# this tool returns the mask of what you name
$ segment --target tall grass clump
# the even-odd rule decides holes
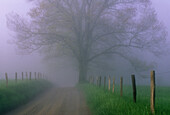
[[[138,87],[137,103],[135,103],[133,102],[132,93],[132,87],[130,86],[124,86],[123,96],[121,98],[120,93],[120,89],[117,85],[117,87],[115,87],[116,92],[113,94],[111,91],[105,90],[102,88],[88,84],[79,84],[78,86],[80,90],[82,90],[84,93],[88,104],[91,110],[94,115],[151,115],[150,106],[150,90],[149,86],[138,86],[137,89]],[[170,115],[170,101],[169,99],[170,95],[170,91],[168,88],[162,87],[157,87],[156,104],[155,110],[156,109],[155,115]],[[168,96],[169,94],[169,98]]]

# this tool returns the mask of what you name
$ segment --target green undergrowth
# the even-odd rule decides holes
[[[16,108],[16,107],[20,106],[25,103],[27,102],[34,97],[40,93],[44,91],[48,88],[52,86],[51,83],[45,80],[40,80],[24,81],[18,81],[16,84],[15,81],[10,80],[9,84],[7,88],[6,85],[1,82],[2,84],[0,86],[0,115],[1,115],[11,110]]]
[[[137,86],[137,103],[134,103],[132,97],[132,90],[131,86],[124,86],[123,89],[123,95],[124,96],[120,97],[120,89],[117,85],[115,88],[115,92],[114,94],[111,92],[102,88],[99,88],[95,86],[87,84],[79,84],[77,87],[84,92],[87,102],[88,105],[93,115],[151,115],[150,108],[150,87],[148,86]],[[156,87],[156,94],[155,113],[157,115],[170,115],[170,88],[168,87]]]

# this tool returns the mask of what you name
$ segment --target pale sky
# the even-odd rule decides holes
[[[41,57],[36,53],[29,55],[17,55],[16,52],[16,46],[8,43],[11,39],[13,39],[10,31],[6,26],[6,15],[11,12],[15,12],[23,16],[27,16],[27,12],[28,12],[32,5],[31,3],[27,2],[24,0],[0,0],[0,74],[1,76],[4,75],[4,72],[8,72],[12,74],[12,73],[17,72],[26,71],[30,72],[29,71],[35,72],[33,71],[42,71],[43,69],[43,65],[41,59]]]
[[[25,55],[17,55],[16,52],[16,46],[8,43],[7,42],[13,38],[10,36],[10,32],[6,26],[6,14],[10,13],[11,12],[16,12],[21,15],[23,16],[27,16],[27,14],[26,14],[29,10],[31,8],[32,4],[28,2],[25,1],[27,0],[0,0],[0,75],[4,74],[4,72],[26,71],[42,71],[45,67],[42,62],[41,60],[42,56],[41,56],[37,53],[36,53],[29,55],[23,56]],[[170,33],[170,12],[169,14],[170,8],[170,0],[152,0],[153,2],[153,7],[155,7],[155,9],[158,15],[158,17],[166,26],[169,33]]]
[[[163,22],[167,29],[170,34],[170,0],[152,0],[153,7],[154,7],[157,13],[158,17],[161,22]]]

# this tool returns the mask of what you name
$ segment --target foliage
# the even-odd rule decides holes
[[[138,90],[137,95],[137,103],[133,103],[132,96],[132,90],[131,86],[124,86],[124,90],[123,97],[120,97],[119,88],[117,85],[115,89],[116,92],[113,94],[113,93],[108,91],[104,91],[102,88],[98,88],[98,87],[86,84],[82,84],[77,86],[83,91],[85,95],[90,108],[94,115],[149,115],[151,114],[150,109],[150,90],[149,86],[138,86],[137,89]],[[170,91],[169,87],[157,87],[156,90],[156,106],[155,111],[156,109],[156,115],[168,115],[170,112],[170,107],[169,109],[170,103],[169,102]]]

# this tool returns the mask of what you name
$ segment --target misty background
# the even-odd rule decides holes
[[[15,12],[24,17],[28,17],[27,12],[29,12],[29,9],[33,7],[34,6],[32,2],[28,2],[25,0],[19,0],[15,1],[7,0],[0,0],[0,40],[0,78],[4,80],[4,73],[7,72],[9,73],[9,77],[14,78],[14,73],[17,72],[21,73],[22,72],[39,72],[44,73],[48,76],[49,80],[51,80],[60,86],[65,86],[66,83],[68,87],[69,86],[74,86],[78,81],[78,75],[77,68],[72,67],[73,63],[73,62],[69,61],[69,58],[65,57],[59,58],[49,61],[45,58],[43,54],[39,52],[34,52],[30,54],[21,55],[18,52],[17,46],[15,44],[11,44],[13,37],[10,30],[7,28],[6,23],[6,15],[12,12]],[[164,84],[168,85],[170,81],[170,53],[158,58],[150,54],[145,52],[145,53],[138,55],[145,59],[148,62],[156,62],[156,69],[155,67],[156,72],[157,84]],[[170,13],[167,11],[170,11],[170,1],[168,0],[152,0],[152,7],[154,7],[160,21],[164,23],[168,32],[169,34],[170,32],[170,19],[169,21]],[[129,76],[133,73],[129,73],[128,68],[129,67],[122,67],[120,63],[122,63],[123,64],[127,62],[118,62],[117,65],[119,65],[117,71],[115,68],[116,73],[115,76]],[[168,45],[170,45],[170,37],[168,34],[167,41]],[[143,84],[146,80],[143,78],[139,78]],[[148,70],[148,77],[149,75],[150,74]]]

